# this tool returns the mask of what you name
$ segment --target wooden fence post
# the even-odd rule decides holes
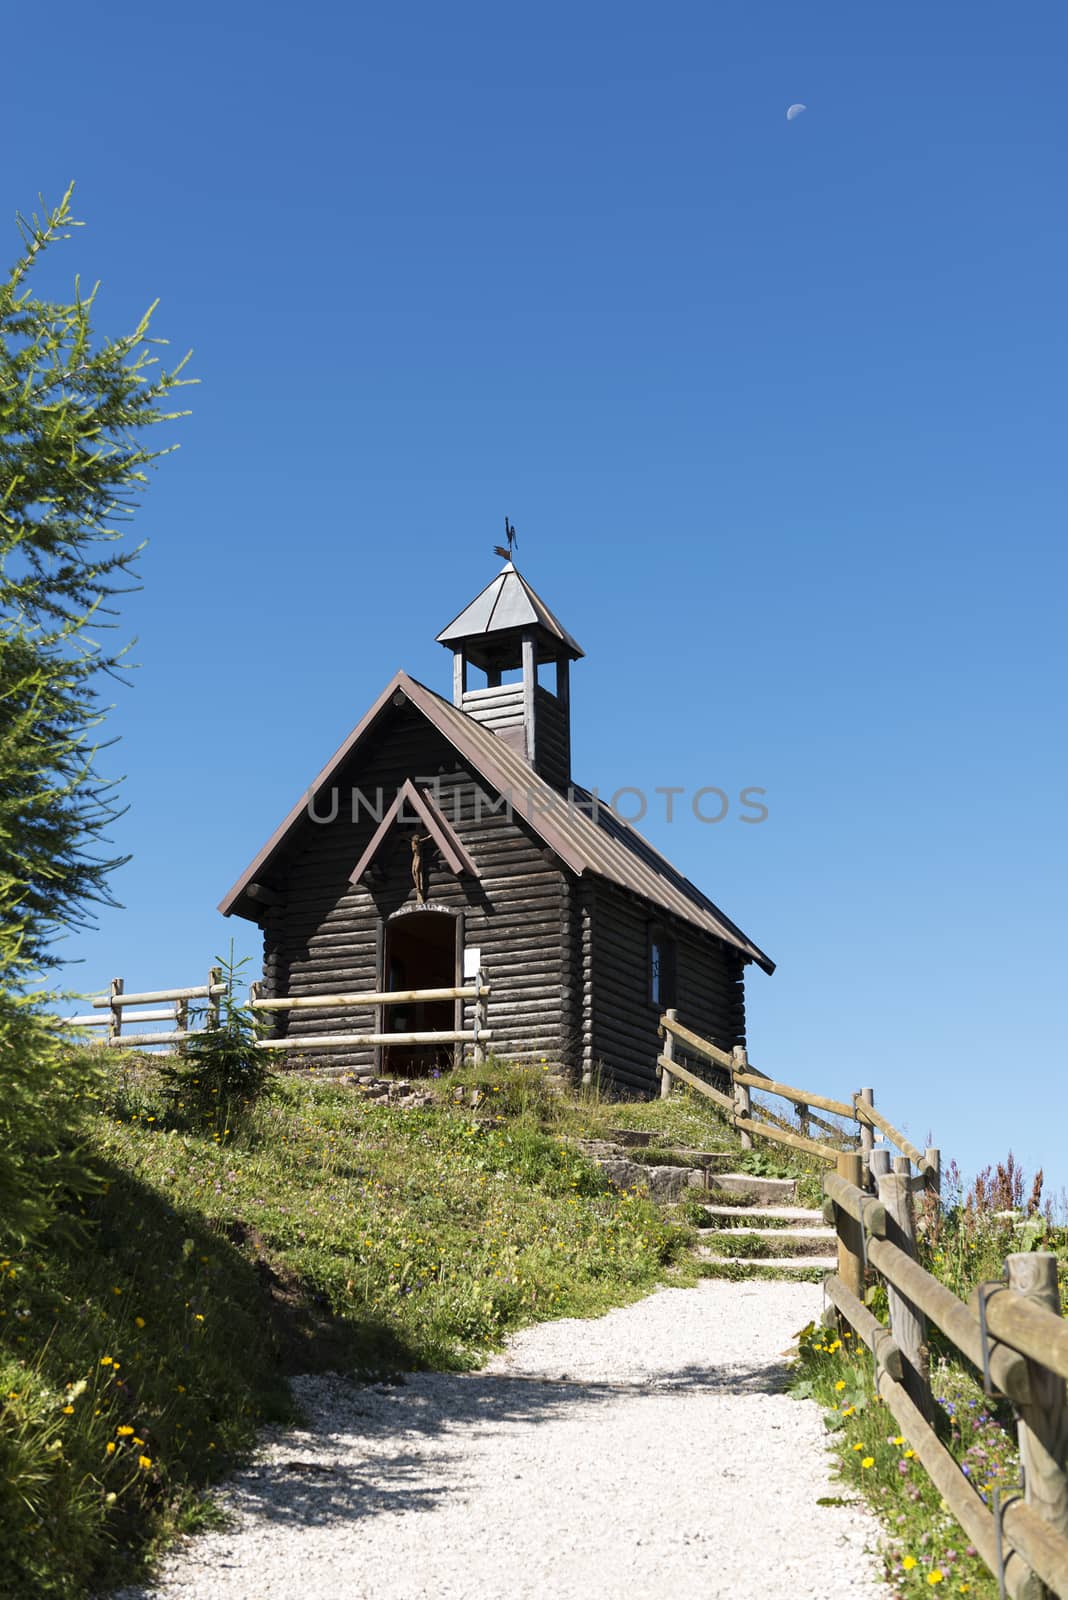
[[[938,1197],[941,1192],[941,1162],[940,1149],[936,1147],[928,1147],[925,1152],[925,1180],[928,1191]]]
[[[928,1421],[933,1415],[929,1376],[929,1357],[925,1316],[913,1302],[888,1283],[887,1287],[891,1334],[903,1357],[903,1385],[909,1397]],[[887,1211],[887,1239],[913,1259],[917,1256],[913,1215],[909,1159],[898,1156],[893,1163],[895,1170],[878,1177],[878,1197]]]
[[[184,1034],[188,1028],[189,1016],[189,1001],[180,999],[175,1002],[175,1029],[177,1034]],[[178,1037],[175,1047],[178,1055],[183,1057],[186,1053],[186,1042],[184,1038]]]
[[[884,1147],[871,1150],[869,1161],[869,1166],[873,1181],[873,1186],[877,1189],[877,1184],[879,1177],[889,1174],[891,1170],[891,1151]]]
[[[796,1106],[796,1113],[798,1121],[799,1132],[805,1137],[808,1137],[810,1133],[809,1114],[809,1105],[798,1102]]]
[[[483,1065],[485,1053],[481,1038],[487,1027],[487,1012],[486,999],[482,992],[484,986],[482,973],[480,969],[475,978],[476,994],[474,1010],[474,1030],[475,1036],[473,1048],[473,1059],[476,1066]]]
[[[733,1086],[736,1115],[748,1119],[751,1115],[751,1099],[749,1087],[735,1082]],[[747,1049],[743,1046],[734,1046],[732,1054],[735,1071],[745,1073],[748,1069]],[[739,1130],[741,1149],[748,1150],[753,1148],[753,1138],[746,1130]]]
[[[665,1099],[670,1096],[672,1089],[672,1076],[668,1069],[662,1066],[658,1069],[660,1077],[660,1097]],[[662,1055],[669,1061],[673,1061],[675,1057],[675,1037],[669,1030],[664,1030],[664,1045]],[[677,1008],[668,1008],[665,1013],[666,1017],[672,1021],[677,1021]]]
[[[836,1213],[838,1266],[837,1275],[848,1290],[858,1299],[864,1301],[864,1247],[860,1223],[838,1207]],[[856,1188],[861,1187],[862,1163],[859,1152],[840,1152],[837,1157],[837,1175]]]
[[[120,978],[113,978],[110,987],[110,1009],[107,1042],[108,1047],[117,1045],[120,1039],[122,1024],[122,1010],[117,999],[122,995],[124,988],[124,980]]]
[[[859,1146],[864,1166],[870,1166],[870,1157],[874,1142],[874,1131],[868,1122],[859,1121]],[[855,1101],[868,1106],[874,1106],[874,1092],[872,1088],[868,1087],[860,1089],[855,1097]]]
[[[1027,1366],[1032,1401],[1018,1406],[1018,1439],[1026,1503],[1060,1534],[1068,1538],[1068,1409],[1065,1380],[1028,1357]],[[1009,1287],[1030,1301],[1060,1316],[1057,1259],[1053,1253],[1012,1253],[1006,1257]],[[1043,1596],[1051,1593],[1044,1585],[1038,1585],[1035,1594]]]
[[[207,1028],[211,1030],[218,1029],[220,1024],[221,996],[211,994],[211,990],[222,982],[222,972],[220,967],[214,966],[209,969],[208,981],[209,995],[205,1023]]]

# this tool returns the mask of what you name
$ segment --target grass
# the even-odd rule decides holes
[[[370,1378],[417,1368],[469,1368],[519,1325],[555,1316],[592,1316],[645,1294],[662,1282],[764,1279],[776,1270],[770,1260],[694,1262],[688,1251],[709,1195],[685,1197],[670,1218],[636,1190],[620,1194],[581,1152],[580,1140],[609,1138],[618,1127],[648,1134],[645,1161],[685,1148],[730,1151],[735,1170],[797,1178],[803,1202],[819,1199],[815,1164],[771,1151],[741,1152],[716,1112],[686,1091],[662,1101],[611,1103],[594,1092],[560,1094],[539,1071],[490,1062],[437,1080],[431,1107],[404,1111],[314,1079],[287,1079],[231,1129],[214,1119],[198,1131],[183,1124],[150,1062],[112,1066],[104,1098],[91,1090],[81,1106],[81,1128],[96,1186],[36,1247],[0,1261],[0,1598],[70,1600],[139,1575],[165,1540],[216,1517],[210,1487],[248,1451],[262,1423],[291,1417],[287,1373],[332,1369]],[[846,1493],[865,1492],[889,1528],[886,1561],[891,1584],[900,1596],[940,1585],[984,1598],[996,1592],[871,1390],[869,1358],[817,1329],[803,1334],[797,1388],[821,1402],[831,1423]],[[1017,1172],[971,1208],[951,1191],[949,1206],[920,1217],[925,1263],[960,1294],[999,1270],[1005,1249],[1064,1240],[1040,1218],[991,1211],[1020,1187]],[[959,1460],[986,1483],[1013,1479],[1017,1465],[997,1416],[933,1334],[943,1431]]]
[[[801,1332],[799,1363],[792,1393],[799,1398],[812,1398],[824,1406],[843,1485],[869,1501],[887,1530],[882,1553],[884,1572],[894,1594],[905,1598],[942,1587],[946,1593],[971,1594],[975,1600],[996,1600],[998,1587],[925,1473],[884,1402],[874,1393],[871,1356],[856,1337],[847,1332],[841,1338],[813,1324]],[[987,1500],[993,1488],[1018,1483],[1018,1457],[1004,1425],[1007,1420],[959,1364],[947,1361],[935,1364],[931,1383],[938,1405],[938,1428],[944,1442]]]
[[[163,1540],[212,1516],[210,1486],[248,1450],[261,1423],[290,1416],[285,1373],[330,1368],[368,1377],[421,1367],[470,1368],[517,1326],[548,1317],[593,1315],[643,1295],[663,1281],[693,1281],[686,1224],[670,1221],[638,1192],[615,1192],[566,1135],[605,1123],[625,1108],[564,1100],[537,1074],[489,1064],[478,1109],[453,1104],[454,1079],[442,1079],[432,1108],[401,1111],[325,1083],[285,1080],[229,1134],[182,1126],[151,1065],[129,1063],[112,1076],[108,1094],[85,1102],[81,1127],[97,1186],[83,1213],[0,1268],[0,1596],[69,1600],[137,1575]],[[661,1139],[693,1118],[667,1101],[647,1119]]]

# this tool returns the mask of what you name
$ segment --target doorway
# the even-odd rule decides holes
[[[443,911],[417,910],[398,915],[385,923],[383,943],[383,988],[388,991],[446,988],[457,986],[462,944],[462,918]],[[457,1001],[450,1000],[412,1002],[383,1007],[382,1033],[406,1034],[429,1031],[454,1031],[457,1027]],[[453,1065],[455,1048],[451,1043],[430,1043],[411,1045],[384,1045],[382,1052],[382,1071],[407,1076],[426,1076],[435,1070],[446,1071]]]

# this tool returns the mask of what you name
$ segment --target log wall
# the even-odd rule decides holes
[[[664,1005],[674,1003],[681,1022],[726,1051],[744,1040],[744,965],[741,955],[712,935],[663,915],[655,907],[600,879],[592,887],[591,952],[589,991],[592,1022],[591,1050],[594,1066],[623,1089],[651,1093],[656,1087],[655,1062],[661,1047],[658,1034],[659,1016]],[[657,1004],[650,998],[650,934],[655,925],[676,942],[676,981],[674,998]]]

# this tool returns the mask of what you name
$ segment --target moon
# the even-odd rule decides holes
[[[786,112],[786,120],[790,122],[796,119],[802,113],[807,110],[807,106],[802,103],[795,103],[790,105]]]

